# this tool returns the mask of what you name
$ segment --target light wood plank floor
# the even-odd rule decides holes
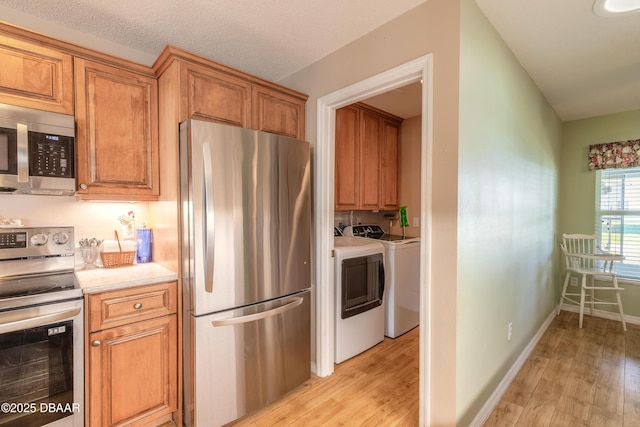
[[[484,426],[562,426],[625,427],[640,426],[640,327],[627,324],[628,332],[623,332],[621,322],[594,317],[586,316],[582,330],[578,328],[578,313],[562,311],[554,320],[507,390]]]
[[[547,426],[640,427],[640,327],[628,324],[628,331],[624,333],[619,321],[586,316],[583,329],[578,329],[578,314],[563,311],[552,323],[486,422],[484,426]],[[419,330],[417,328],[394,341],[385,337],[384,342],[364,353],[336,366],[335,374],[327,378],[313,377],[279,401],[230,425],[237,427],[312,426],[418,426],[418,362]]]
[[[419,328],[415,328],[397,339],[385,338],[383,342],[371,349],[342,363],[337,365],[333,375],[325,378],[320,378],[315,376],[279,401],[252,415],[249,415],[230,425],[237,426],[263,427],[280,426],[388,426],[409,427],[418,425]]]

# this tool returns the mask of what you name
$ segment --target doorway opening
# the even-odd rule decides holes
[[[428,395],[430,387],[431,369],[430,362],[427,358],[430,346],[432,325],[430,319],[431,291],[430,269],[431,261],[431,232],[432,204],[431,199],[432,151],[433,83],[432,70],[433,54],[429,54],[344,88],[318,99],[318,130],[315,165],[317,173],[314,186],[315,196],[315,244],[317,316],[316,329],[316,375],[323,377],[332,374],[334,369],[334,292],[333,281],[334,267],[332,255],[333,242],[335,138],[335,113],[337,109],[416,82],[422,82],[421,156],[420,179],[421,196],[420,217],[420,352],[419,383],[420,425],[426,425],[430,412]]]

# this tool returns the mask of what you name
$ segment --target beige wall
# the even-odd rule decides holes
[[[414,227],[414,219],[420,217],[421,197],[421,188],[420,184],[421,168],[421,128],[422,116],[410,118],[403,121],[400,128],[400,164],[399,183],[400,187],[399,194],[401,205],[407,206],[407,217],[409,224],[405,231],[407,236],[419,236],[421,229],[420,225]],[[397,234],[403,234],[398,220],[393,224],[392,233]]]
[[[460,126],[458,192],[457,339],[457,397],[458,425],[468,425],[473,419],[544,322],[553,312],[557,299],[557,270],[559,260],[555,243],[557,212],[558,177],[562,130],[560,120],[512,53],[472,0],[463,0],[461,18]],[[508,322],[513,324],[513,337],[507,341]]]
[[[430,275],[433,286],[431,295],[432,305],[433,331],[429,362],[432,366],[432,388],[428,395],[432,412],[431,425],[452,425],[456,423],[455,402],[455,369],[456,281],[457,165],[458,116],[459,2],[450,0],[430,0],[425,3],[306,68],[279,82],[309,95],[306,111],[306,138],[314,145],[317,137],[317,102],[318,98],[429,53],[433,53],[434,74],[433,145],[433,180],[440,183],[432,188],[432,255]],[[315,287],[332,286],[332,283],[315,283]],[[316,169],[314,176],[320,174]]]

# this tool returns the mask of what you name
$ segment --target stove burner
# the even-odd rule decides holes
[[[61,286],[56,282],[39,282],[35,285],[22,279],[4,282],[0,282],[0,295],[3,297],[9,297],[33,295],[45,293],[53,291],[56,288]]]
[[[42,295],[59,295],[60,298],[66,299],[64,292],[76,293],[81,292],[73,273],[64,273],[51,275],[0,279],[0,301],[20,298],[24,299],[31,298]]]

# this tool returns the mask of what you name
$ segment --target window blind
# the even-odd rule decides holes
[[[625,261],[614,263],[614,269],[620,277],[640,279],[640,167],[635,168],[615,169],[605,169],[597,171],[596,188],[596,220],[595,229],[601,246],[604,251],[624,255]]]

